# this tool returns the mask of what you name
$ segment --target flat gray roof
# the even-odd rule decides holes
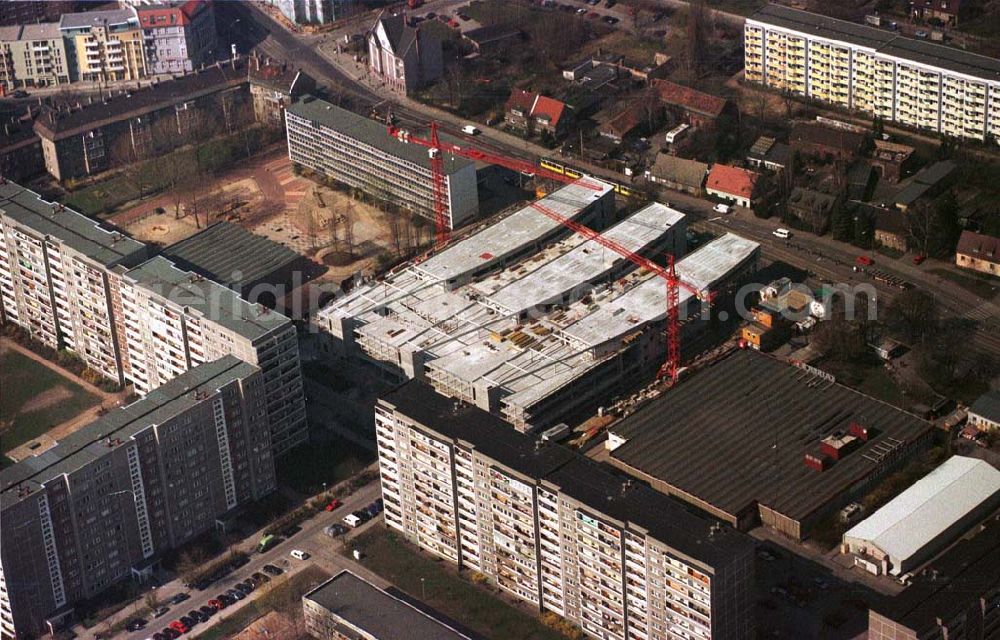
[[[785,362],[750,349],[736,351],[701,370],[610,428],[611,432],[628,441],[610,453],[613,459],[734,517],[760,505],[770,507],[792,519],[800,520],[850,489],[934,428],[930,422]],[[821,439],[838,431],[846,433],[853,421],[873,431],[868,441],[821,473],[805,466],[804,455],[818,450]]]
[[[462,278],[487,268],[524,249],[541,241],[561,227],[560,223],[547,216],[532,205],[527,206],[478,232],[454,243],[415,267],[420,273],[437,282],[446,282]],[[573,219],[613,189],[612,185],[588,176],[584,179],[565,186],[537,202],[543,206],[554,211],[567,218]]]
[[[250,232],[237,225],[227,222],[218,222],[191,236],[165,248],[162,253],[184,267],[198,271],[218,282],[237,287],[258,281],[298,260],[301,256],[289,248],[265,237]]]
[[[128,9],[118,9],[62,14],[59,24],[60,29],[67,30],[106,25],[113,26],[124,25],[134,21],[136,28],[140,25],[134,9]]]
[[[408,638],[424,640],[469,640],[470,636],[463,634],[414,606],[361,578],[348,570],[344,570],[304,595],[303,599],[312,601],[349,624],[377,640],[402,640]],[[356,632],[349,628],[337,629],[347,637],[354,638]]]
[[[61,38],[59,23],[53,22],[45,23],[28,24],[24,25],[20,35],[20,40],[48,40],[57,38]]]
[[[0,215],[5,216],[40,235],[53,237],[75,251],[106,267],[121,263],[138,254],[145,255],[146,246],[121,232],[104,227],[101,223],[64,206],[42,200],[38,194],[11,182],[0,184]]]
[[[589,240],[488,296],[490,301],[512,314],[559,298],[577,285],[602,279],[616,267],[625,266],[629,271],[635,267],[632,263],[612,250],[604,247],[594,240]],[[632,252],[641,254],[666,236],[673,227],[684,220],[684,214],[659,203],[652,203],[601,234],[605,238],[618,244]]]
[[[288,112],[305,119],[330,128],[390,155],[426,168],[430,167],[430,162],[427,148],[413,144],[407,144],[389,135],[386,125],[382,123],[352,112],[310,95],[297,100],[287,108]],[[451,173],[473,163],[470,159],[445,154],[445,173]]]
[[[251,375],[260,369],[231,355],[195,367],[160,386],[131,404],[115,409],[62,439],[52,448],[36,456],[30,457],[0,471],[0,502],[4,508],[19,500],[18,487],[36,489],[63,474],[71,473],[96,460],[111,451],[107,443],[108,438],[127,441],[146,428],[161,424],[201,402],[195,395],[203,391],[211,392],[231,382]]]
[[[774,4],[769,4],[750,16],[751,20],[832,40],[838,40],[876,50],[881,53],[924,65],[935,67],[987,80],[1000,81],[1000,60],[971,53],[943,45],[905,37],[892,32]]]
[[[260,305],[252,305],[231,289],[191,272],[184,271],[162,256],[158,256],[126,272],[125,277],[182,307],[194,309],[204,317],[252,341],[292,322],[283,315]]]

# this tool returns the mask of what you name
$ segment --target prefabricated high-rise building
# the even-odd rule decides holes
[[[669,497],[609,472],[608,468],[567,448],[516,432],[504,421],[472,405],[437,394],[427,384],[413,380],[382,397],[376,408],[376,431],[386,524],[426,551],[460,567],[480,573],[505,592],[544,611],[555,613],[578,625],[590,636],[607,640],[744,639],[752,636],[754,544],[743,534],[693,514]]]
[[[243,504],[263,497],[276,486],[266,407],[266,387],[260,368],[228,355],[187,371],[131,404],[118,408],[62,439],[55,447],[0,471],[0,636],[25,637],[54,631],[72,614],[75,603],[94,597],[121,580],[149,578],[156,560],[164,553],[215,527],[217,518]]]
[[[379,199],[390,200],[430,220],[435,220],[434,193],[429,150],[420,146],[407,144],[389,135],[385,125],[312,96],[304,96],[286,109],[286,122],[289,157],[291,161]],[[475,165],[471,160],[444,154],[446,225],[453,229],[470,221],[478,212],[477,174]]]

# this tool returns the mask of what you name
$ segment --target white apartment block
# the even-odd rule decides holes
[[[509,594],[576,623],[590,636],[609,640],[740,639],[752,636],[753,545],[745,536],[688,512],[671,498],[613,474],[605,467],[557,444],[542,444],[481,409],[439,395],[423,382],[412,381],[385,396],[376,407],[376,430],[386,523],[426,551],[483,575]]]
[[[405,143],[389,135],[385,125],[310,96],[305,96],[286,109],[286,121],[289,156],[292,161],[344,184],[395,203],[431,220],[435,220],[433,184],[428,149]],[[444,159],[446,208],[445,214],[449,228],[457,228],[478,214],[477,174],[474,163],[467,159],[445,155]]]
[[[94,221],[61,205],[44,201],[35,193],[8,181],[0,187],[0,319],[19,325],[35,339],[54,349],[65,349],[74,353],[90,368],[119,383],[123,383],[110,295],[109,269],[120,265],[129,266],[146,258],[146,246],[118,232],[104,228]]]
[[[197,365],[230,355],[260,367],[263,373],[272,444],[276,456],[307,440],[304,398],[296,330],[288,318],[261,305],[252,305],[230,289],[194,273],[181,270],[166,258],[156,257],[131,270],[117,270],[112,277],[112,298],[122,311],[118,334],[125,378],[133,383],[137,392],[145,394]]]
[[[909,126],[950,136],[980,140],[1000,139],[1000,60],[973,54],[953,48],[903,37],[892,32],[776,5],[768,5],[747,19],[745,25],[745,77],[748,82],[763,84],[773,89],[817,100]]]

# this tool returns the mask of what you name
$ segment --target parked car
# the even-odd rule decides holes
[[[922,254],[918,254],[914,256],[912,260],[913,264],[918,266],[923,263],[926,259],[926,255]]]
[[[326,505],[325,509],[327,512],[331,512],[338,508],[338,507],[342,506],[342,502],[338,499],[334,499]]]
[[[217,597],[208,601],[208,606],[212,607],[216,610],[219,611],[225,608],[226,606],[221,598]]]
[[[253,591],[253,585],[246,582],[240,582],[233,586],[236,590],[244,595],[247,595]]]
[[[348,528],[344,525],[340,523],[335,523],[323,529],[325,534],[331,537],[338,537],[342,535],[348,531]]]
[[[132,632],[137,631],[145,627],[148,622],[144,619],[140,618],[136,618],[126,622],[125,627],[126,630]]]
[[[791,236],[791,232],[785,228],[777,228],[772,232],[774,236],[783,239],[787,239]]]
[[[189,627],[181,620],[176,620],[170,623],[169,628],[172,629],[180,635],[182,635],[188,631]]]
[[[174,640],[182,635],[182,633],[176,629],[168,626],[161,630],[161,633],[169,640]]]
[[[264,572],[272,576],[282,575],[283,571],[282,569],[272,564],[267,564],[262,567]]]
[[[158,618],[164,615],[170,610],[165,606],[161,606],[153,610],[152,614],[154,618]]]
[[[246,594],[242,591],[238,589],[234,588],[227,591],[227,595],[237,600],[242,600],[246,598]]]
[[[250,577],[254,579],[259,583],[265,583],[270,581],[270,578],[265,574],[261,572],[256,572]]]
[[[308,553],[297,549],[293,549],[290,553],[291,556],[299,560],[307,560],[310,556]]]
[[[18,89],[13,92],[12,96],[19,99],[29,97],[30,94],[24,90]]]
[[[924,39],[927,38],[928,34],[926,31],[922,30],[918,30],[914,34],[916,38]]]
[[[476,126],[472,125],[464,125],[462,128],[462,132],[468,135],[472,135],[474,136],[479,134],[480,130]]]
[[[199,622],[203,622],[202,615],[199,610],[193,609],[188,612],[187,616],[193,620],[197,623]]]
[[[170,600],[171,604],[177,605],[189,599],[191,597],[186,592],[182,592],[177,594]]]
[[[355,528],[364,522],[356,513],[352,513],[345,517],[343,519],[344,524],[351,528]]]
[[[604,16],[602,19],[605,23],[612,26],[616,24],[620,21],[619,18],[612,16]]]
[[[870,266],[874,264],[874,260],[871,257],[863,255],[859,255],[856,259],[857,265],[864,266]]]
[[[212,617],[219,609],[209,604],[210,605],[205,605],[199,608],[199,611],[205,616],[206,620]]]
[[[723,214],[727,214],[730,210],[730,206],[722,203],[717,203],[719,204],[714,205],[713,210],[716,213]]]

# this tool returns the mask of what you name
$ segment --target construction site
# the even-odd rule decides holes
[[[606,403],[614,396],[653,379],[668,353],[668,305],[676,312],[681,355],[692,357],[705,343],[696,339],[710,327],[709,302],[715,308],[759,267],[760,245],[729,233],[688,254],[686,215],[664,204],[652,203],[616,221],[613,185],[586,176],[452,242],[431,255],[397,267],[379,281],[364,283],[318,312],[316,319],[325,354],[368,362],[393,379],[421,379],[433,385],[441,394],[462,399],[505,418],[523,432],[563,422]],[[656,264],[666,257],[674,263],[677,285],[672,300],[665,270]]]

